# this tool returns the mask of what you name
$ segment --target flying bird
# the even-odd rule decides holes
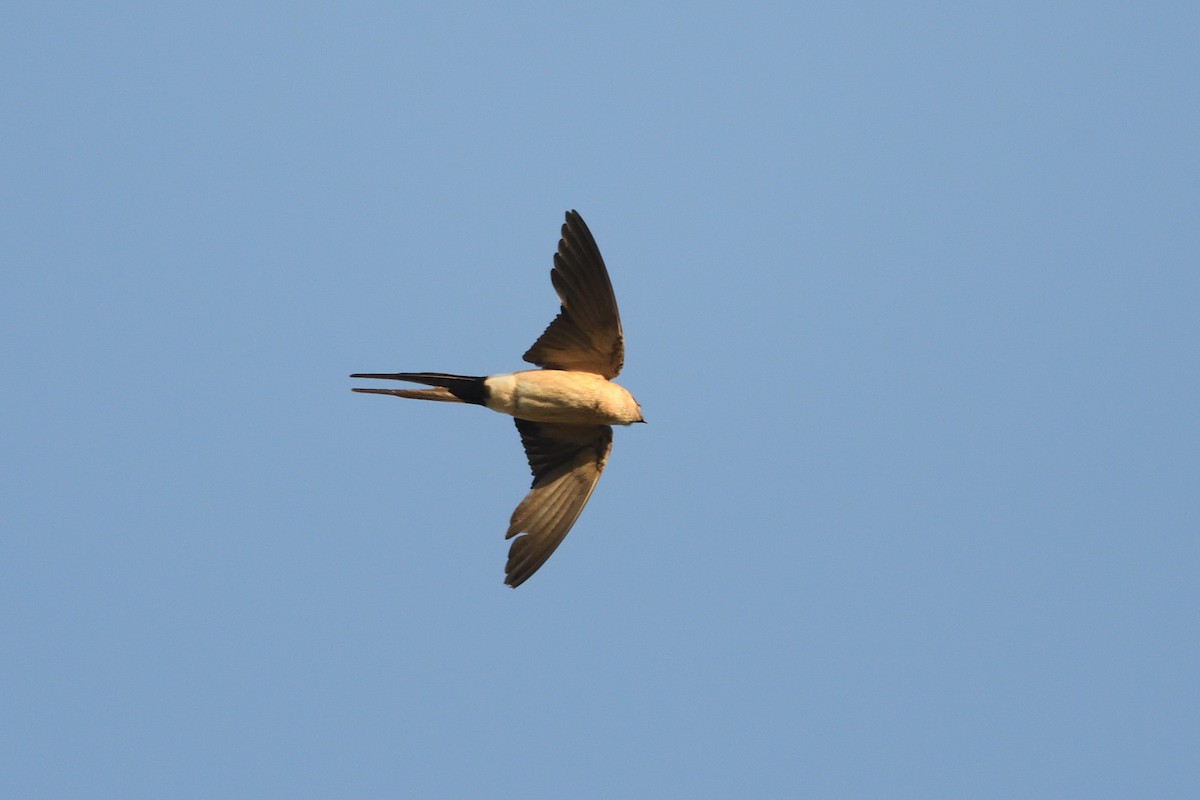
[[[532,489],[513,512],[505,539],[513,538],[505,569],[505,584],[515,588],[530,578],[546,561],[568,533],[588,501],[605,466],[612,446],[612,426],[645,422],[640,407],[627,390],[611,381],[620,373],[624,358],[623,336],[615,296],[599,249],[579,213],[567,211],[550,279],[561,303],[561,311],[522,358],[541,368],[479,377],[430,372],[353,374],[352,378],[397,380],[430,386],[424,389],[353,388],[358,392],[434,401],[475,404],[513,417],[533,475]]]

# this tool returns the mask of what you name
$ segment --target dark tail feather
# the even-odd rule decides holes
[[[487,391],[483,377],[462,376],[440,373],[404,373],[384,374],[371,373],[350,375],[354,378],[360,378],[405,381],[439,387],[434,389],[420,390],[353,389],[353,391],[365,393],[388,394],[403,397],[448,402],[459,402],[484,405],[487,398]]]

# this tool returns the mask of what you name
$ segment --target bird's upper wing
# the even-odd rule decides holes
[[[590,232],[578,212],[568,211],[550,277],[561,302],[560,313],[523,357],[525,361],[547,368],[592,372],[611,379],[617,376],[622,368],[624,355],[622,331],[615,297],[602,257]]]
[[[505,583],[514,588],[524,582],[547,560],[569,531],[590,497],[604,467],[612,445],[612,428],[604,425],[572,425],[539,423],[515,419],[534,478],[531,490],[512,514],[506,538],[522,533],[511,545],[506,566]]]

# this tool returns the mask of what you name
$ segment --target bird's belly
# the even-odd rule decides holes
[[[511,374],[492,376],[486,379],[488,394],[486,405],[493,410],[529,421],[568,424],[629,424],[640,417],[636,403],[625,389],[596,374],[563,370],[531,370]]]

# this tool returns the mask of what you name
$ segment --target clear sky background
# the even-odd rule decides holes
[[[0,11],[1,521],[0,782],[10,798],[634,798],[1200,797],[1200,235],[1200,13],[1194,3],[818,4],[515,4],[18,4]],[[543,570],[516,592],[503,586],[504,529],[530,478],[512,421],[482,409],[351,394],[348,372],[430,370],[475,374],[510,371],[558,309],[547,275],[565,209],[580,209],[609,264],[627,339],[623,376],[651,424],[618,431],[606,474],[576,528]]]

